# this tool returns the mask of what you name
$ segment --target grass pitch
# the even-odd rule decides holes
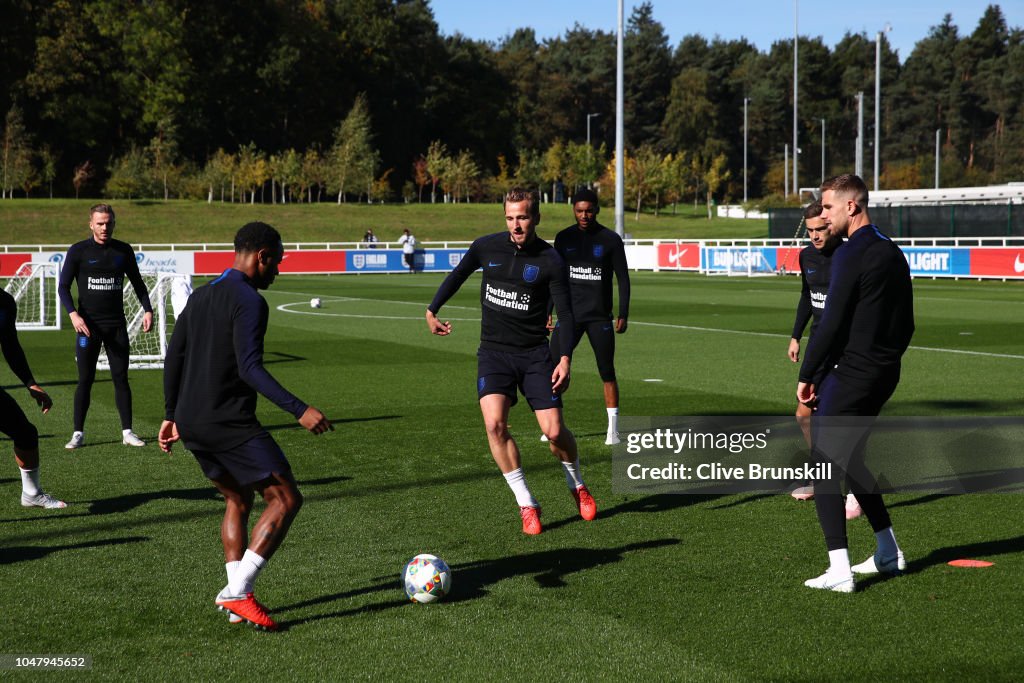
[[[593,523],[579,521],[557,462],[550,456],[524,403],[514,407],[511,420],[530,484],[544,508],[545,533],[535,538],[522,535],[515,504],[488,453],[474,390],[479,309],[475,276],[442,312],[455,328],[448,339],[429,336],[422,316],[441,276],[282,277],[266,295],[273,310],[266,348],[270,370],[295,393],[324,410],[337,430],[318,439],[261,399],[260,416],[288,454],[307,500],[287,540],[259,581],[258,594],[285,628],[275,635],[229,624],[212,602],[225,580],[218,531],[223,506],[187,451],[123,448],[108,374],[100,373],[86,427],[87,448],[67,453],[75,375],[72,331],[21,333],[36,376],[57,400],[51,415],[32,417],[41,430],[44,486],[70,503],[65,511],[22,509],[13,463],[0,478],[0,602],[7,616],[0,625],[0,654],[89,654],[94,666],[83,678],[106,680],[320,679],[589,680],[727,680],[1016,679],[1024,662],[1021,649],[1024,497],[1013,495],[904,495],[889,497],[897,534],[911,562],[909,575],[891,580],[865,580],[853,596],[807,590],[801,582],[826,568],[826,556],[812,506],[784,496],[647,496],[615,494],[610,485],[610,449],[603,445],[605,415],[594,361],[585,343],[578,353],[566,406],[566,421],[579,437],[585,476],[601,510]],[[624,415],[791,414],[797,369],[784,357],[800,287],[795,278],[720,278],[665,273],[635,275],[630,330],[616,342]],[[1024,314],[1020,284],[916,281],[917,333],[886,415],[1021,415]],[[420,551],[436,553],[454,566],[454,593],[439,605],[407,603],[398,580],[403,563]],[[135,431],[153,441],[162,415],[162,372],[134,371]],[[859,561],[874,549],[867,522],[850,523],[851,559]],[[961,556],[994,561],[990,569],[953,569],[944,563]],[[5,368],[0,379],[29,411],[27,394]],[[324,298],[322,310],[308,308],[311,296]]]

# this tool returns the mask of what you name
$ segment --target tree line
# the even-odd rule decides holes
[[[194,0],[17,0],[0,4],[0,22],[7,27],[0,43],[0,111],[4,112],[0,181],[4,196],[194,197],[215,201],[473,201],[497,196],[510,181],[536,187],[553,200],[586,183],[611,190],[614,180],[615,34],[576,26],[554,39],[538,41],[533,29],[521,28],[494,44],[440,33],[427,0],[281,0],[202,2]],[[784,145],[792,143],[793,39],[783,37],[763,53],[747,41],[686,36],[673,48],[649,1],[632,9],[625,38],[626,110],[626,186],[631,208],[659,207],[685,200],[707,203],[743,198],[743,101],[748,102],[749,196],[784,202]],[[1024,178],[1024,31],[1008,27],[999,5],[990,5],[972,32],[963,35],[947,13],[902,62],[882,36],[881,188],[931,186],[936,132],[940,131],[943,186],[999,183]],[[874,37],[849,33],[832,49],[818,37],[799,37],[800,184],[815,184],[820,176],[852,170],[857,129],[857,94],[863,92],[866,169],[872,156],[875,60]],[[825,119],[826,168],[820,168],[821,120]]]

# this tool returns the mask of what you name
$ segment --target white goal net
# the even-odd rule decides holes
[[[133,369],[147,369],[162,368],[175,320],[183,309],[192,290],[191,275],[168,272],[143,272],[142,277],[146,284],[153,309],[153,325],[148,334],[142,331],[143,310],[130,282],[125,281],[124,292],[125,310],[130,347],[129,352],[129,367]],[[100,355],[97,366],[101,369],[110,369],[105,353]]]
[[[61,325],[61,316],[59,300],[57,293],[59,270],[56,263],[36,263],[28,262],[21,265],[5,285],[5,289],[16,300],[18,312],[16,326],[18,330],[59,330]]]

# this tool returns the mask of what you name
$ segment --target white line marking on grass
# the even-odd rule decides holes
[[[429,302],[416,301],[416,302],[355,297],[335,296],[325,295],[317,293],[308,293],[277,290],[272,294],[292,295],[299,296],[318,296],[327,301],[362,301],[376,303],[380,303],[421,306],[425,310]],[[449,304],[445,304],[444,309],[451,309],[478,310],[480,306],[461,306]],[[271,293],[268,289],[265,293]]]
[[[653,323],[630,320],[631,325],[647,326],[705,332],[735,334],[776,338],[789,338],[789,335],[783,334],[701,327],[660,323]],[[911,346],[908,348],[919,351],[926,351],[985,357],[1014,359],[1019,360],[1024,360],[1024,355],[995,353],[966,350],[926,347]]]
[[[361,314],[352,314],[329,312],[322,309],[314,310],[295,310],[291,307],[300,306],[308,306],[308,302],[294,302],[278,305],[276,309],[287,313],[304,315],[364,319],[395,320],[403,320],[424,321],[423,316],[396,316]],[[479,322],[480,318],[449,318],[445,317],[445,320],[456,321]]]
[[[641,380],[645,382],[656,383],[663,382],[664,380],[663,379],[655,378],[648,378]]]

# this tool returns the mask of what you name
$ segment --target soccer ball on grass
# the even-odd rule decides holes
[[[442,559],[430,554],[419,554],[406,564],[403,574],[403,582],[406,594],[413,602],[422,603],[430,603],[440,600],[450,591],[452,571]]]
[[[310,304],[311,308],[315,309],[319,309],[322,305],[322,301],[319,297],[315,297],[310,300]]]

